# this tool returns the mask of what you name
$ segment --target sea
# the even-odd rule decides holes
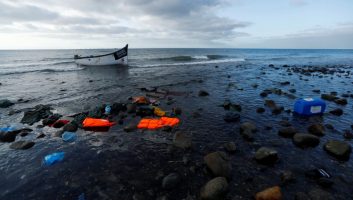
[[[267,187],[280,185],[285,199],[293,199],[297,192],[309,193],[317,188],[333,195],[337,199],[351,199],[351,186],[353,182],[353,158],[347,161],[339,161],[327,154],[323,149],[325,142],[332,139],[345,141],[352,146],[352,141],[344,137],[344,133],[348,131],[353,132],[353,78],[353,50],[349,49],[202,49],[196,48],[174,49],[128,49],[128,66],[77,66],[73,60],[74,55],[93,55],[111,53],[115,49],[55,50],[0,50],[0,99],[8,99],[16,104],[8,108],[0,108],[0,127],[9,125],[33,128],[33,133],[23,137],[17,136],[16,140],[30,140],[35,142],[34,146],[27,150],[14,150],[9,148],[10,143],[0,143],[0,199],[78,199],[82,195],[87,199],[172,199],[198,199],[201,187],[213,176],[206,170],[202,156],[215,151],[224,151],[223,145],[227,142],[235,142],[237,149],[235,155],[230,155],[232,166],[232,177],[229,181],[228,199],[252,199],[255,193]],[[117,102],[128,102],[130,97],[144,95],[143,89],[154,87],[172,91],[170,99],[176,100],[174,104],[166,104],[164,99],[160,99],[162,109],[169,111],[176,107],[181,108],[180,125],[176,130],[192,134],[193,150],[174,149],[172,144],[174,132],[148,131],[124,132],[123,128],[130,120],[137,119],[128,116],[122,125],[116,125],[107,133],[98,133],[79,130],[77,140],[73,143],[65,143],[54,135],[57,129],[38,126],[40,122],[31,126],[20,123],[24,111],[39,104],[50,105],[54,112],[67,116],[90,110],[99,105]],[[338,105],[332,102],[327,102],[327,110],[323,116],[306,119],[296,117],[291,112],[296,98],[320,97],[320,93],[333,93],[339,96],[347,96],[348,105]],[[297,148],[290,139],[279,137],[277,133],[284,121],[288,122],[301,132],[307,132],[307,127],[313,123],[330,124],[335,129],[326,129],[318,147],[306,149]],[[253,160],[254,152],[263,145],[278,150],[279,160],[274,166],[261,166]],[[325,67],[337,70],[341,73],[318,75],[306,75],[288,72],[288,67],[305,68],[309,66]],[[241,110],[235,111],[241,114],[241,121],[237,123],[227,123],[222,119],[227,112],[221,106],[226,99],[241,106]],[[327,171],[331,176],[332,185],[326,188],[304,175],[308,170],[321,168]],[[245,141],[239,133],[239,123],[247,121],[255,122],[258,130],[255,134],[255,141]],[[66,152],[64,161],[47,168],[41,164],[44,156],[58,151]],[[180,174],[181,179],[179,184],[168,190],[161,187],[163,177],[174,172]],[[288,111],[275,116],[264,105],[265,99],[271,99]],[[295,177],[295,181],[283,185],[280,176],[283,171],[291,171]],[[290,95],[271,94],[264,98],[259,95],[264,89],[280,89]],[[327,111],[340,107],[345,113],[341,116],[334,116]],[[202,97],[197,96],[200,90],[206,90],[210,96]],[[258,107],[263,107],[267,110],[262,114],[255,112]],[[43,138],[36,137],[43,133],[47,136]],[[312,90],[320,90],[319,94]]]

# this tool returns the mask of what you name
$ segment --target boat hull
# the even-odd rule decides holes
[[[119,50],[112,53],[107,54],[103,55],[91,56],[84,57],[76,56],[74,57],[75,61],[76,64],[86,66],[95,66],[114,65],[127,65],[128,63],[128,53],[127,55],[128,49],[128,45],[125,46],[125,47]]]

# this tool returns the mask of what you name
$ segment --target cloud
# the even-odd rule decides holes
[[[208,44],[217,44],[226,43],[231,39],[248,34],[240,30],[251,25],[251,23],[224,17],[220,17],[215,13],[228,4],[226,0],[195,0],[191,1],[185,0],[107,0],[103,1],[97,0],[63,0],[59,1],[55,0],[48,0],[44,1],[36,0],[30,0],[24,1],[16,0],[10,1],[0,0],[0,10],[6,10],[6,13],[1,13],[0,25],[0,32],[4,33],[9,32],[26,32],[30,34],[53,35],[66,37],[70,34],[77,36],[78,33],[84,37],[94,37],[97,35],[111,37],[120,37],[122,36],[134,38],[138,37],[140,40],[152,38],[157,39],[163,39],[168,38],[171,40],[175,39],[189,45],[190,40],[204,41]]]

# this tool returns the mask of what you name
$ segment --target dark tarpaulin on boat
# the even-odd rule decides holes
[[[128,45],[126,45],[126,46],[113,54],[115,59],[116,60],[117,60],[123,57],[127,56],[127,51]]]

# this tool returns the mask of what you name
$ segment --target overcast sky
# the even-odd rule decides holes
[[[0,49],[25,49],[116,48],[121,47],[128,43],[131,48],[162,47],[189,47],[272,48],[353,48],[353,0],[0,0]]]

